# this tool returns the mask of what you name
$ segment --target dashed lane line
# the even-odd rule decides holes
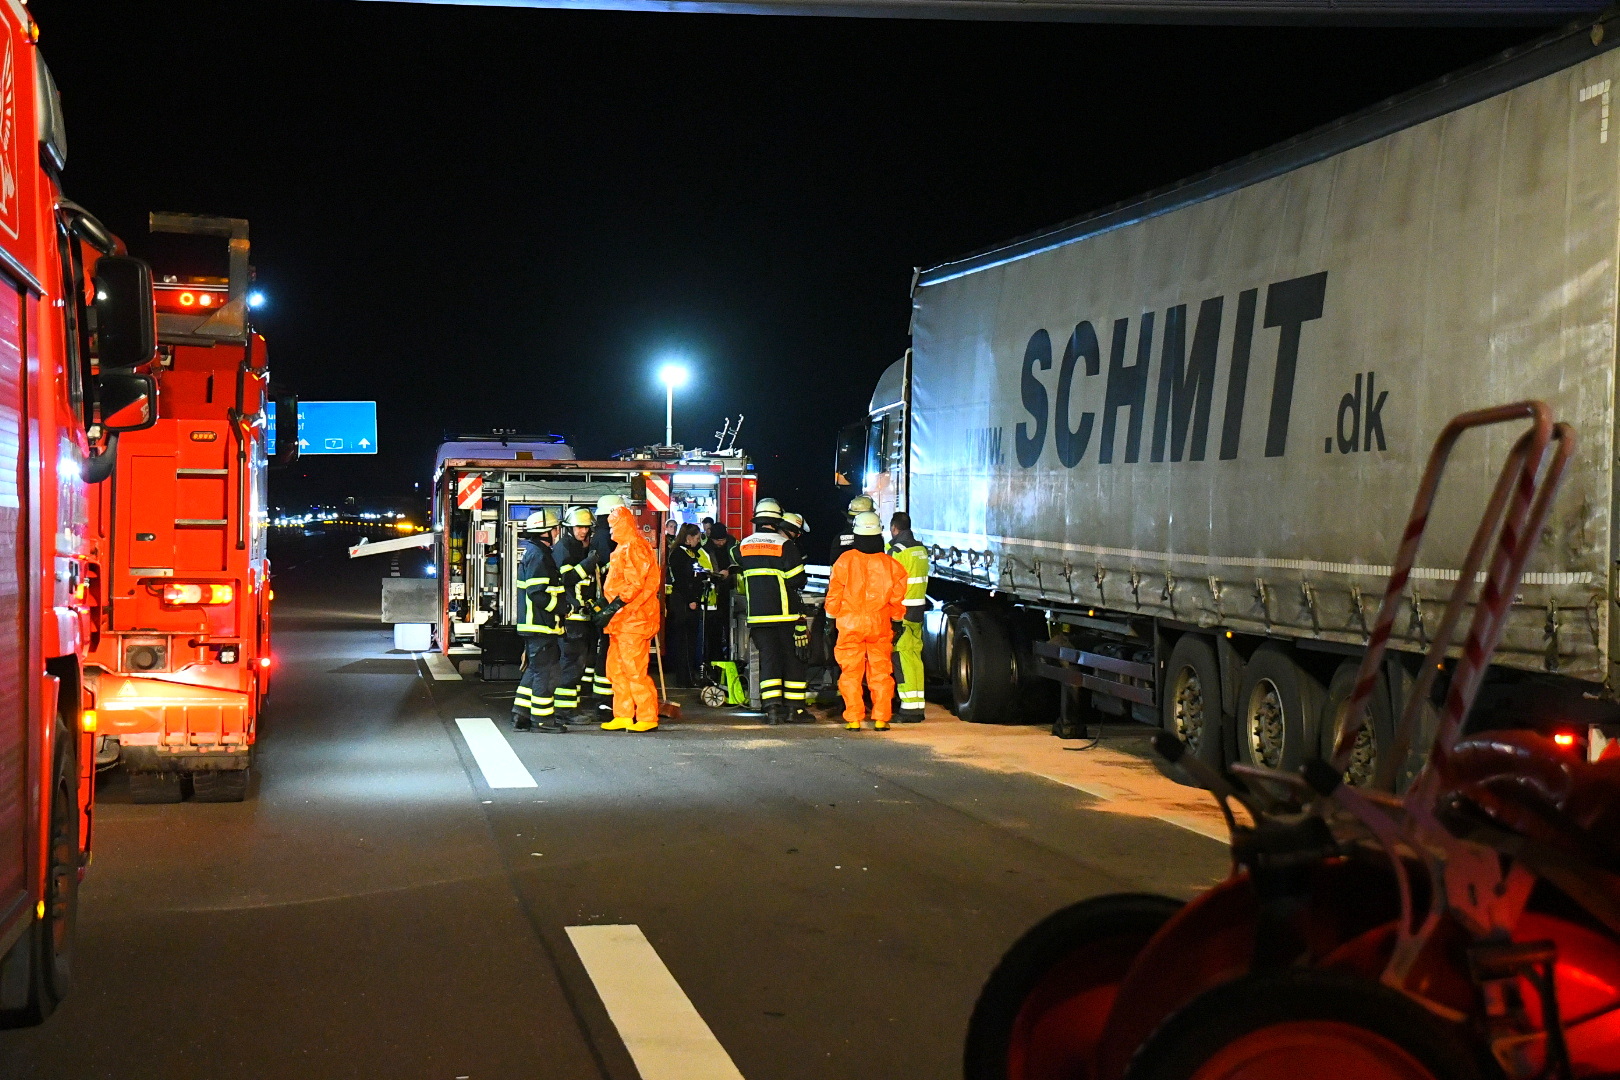
[[[443,654],[435,652],[419,653],[426,665],[432,679],[436,681],[463,681],[462,676]]]
[[[455,722],[474,757],[489,787],[493,789],[534,788],[539,785],[520,760],[494,722],[486,717],[456,718]]]
[[[643,1080],[743,1080],[739,1070],[637,925],[566,926],[566,932]]]

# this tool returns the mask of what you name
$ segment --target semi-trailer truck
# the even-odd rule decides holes
[[[95,633],[98,571],[87,529],[88,485],[108,479],[117,456],[111,452],[122,432],[143,427],[152,417],[154,386],[139,370],[156,348],[150,271],[86,211],[64,197],[60,180],[67,161],[64,121],[56,89],[37,47],[38,29],[21,2],[0,2],[0,267],[0,1027],[36,1024],[51,1014],[73,987],[77,886],[89,860],[94,781],[90,752],[97,716],[86,700],[81,658]]]
[[[85,670],[99,718],[96,764],[104,768],[122,764],[134,803],[180,802],[188,783],[197,802],[242,801],[246,792],[263,702],[271,679],[270,565],[267,554],[267,468],[274,449],[265,444],[270,378],[265,339],[251,327],[248,223],[242,220],[155,212],[150,219],[159,349],[150,367],[159,389],[153,426],[120,439],[115,475],[92,498],[92,529],[103,563],[101,626]],[[296,454],[296,404],[283,401],[277,439]]]
[[[1348,696],[1428,448],[1446,420],[1466,409],[1539,398],[1577,426],[1580,449],[1515,600],[1475,722],[1492,723],[1508,704],[1521,722],[1587,724],[1614,720],[1620,547],[1616,543],[1617,275],[1620,271],[1620,129],[1610,130],[1610,103],[1620,79],[1615,22],[1607,18],[1543,40],[1229,166],[1037,234],[915,274],[910,350],[879,379],[866,420],[840,433],[836,473],[892,510],[906,509],[932,560],[924,656],[964,719],[995,722],[1056,712],[1061,724],[1119,718],[1164,725],[1207,762],[1291,767],[1322,752],[1336,707]],[[1390,749],[1392,717],[1446,598],[1510,436],[1492,433],[1465,441],[1408,588],[1350,777],[1367,784]]]

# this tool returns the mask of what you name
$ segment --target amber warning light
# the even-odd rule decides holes
[[[162,593],[163,603],[174,606],[197,605],[218,605],[231,603],[234,597],[234,587],[229,584],[171,583],[164,585]]]
[[[1573,734],[1566,732],[1559,732],[1554,734],[1553,739],[1556,744],[1562,747],[1570,747],[1574,745],[1576,738]]]

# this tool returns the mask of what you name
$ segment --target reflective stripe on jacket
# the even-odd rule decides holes
[[[589,553],[587,547],[571,535],[565,535],[552,549],[553,554],[570,608],[566,619],[570,621],[590,622],[589,607],[595,591],[595,582],[593,576],[583,565]]]
[[[561,624],[568,607],[558,569],[548,546],[522,538],[519,543],[520,556],[516,584],[521,615],[515,629],[521,634],[562,634]]]
[[[761,530],[745,538],[737,546],[737,560],[747,600],[747,619],[748,623],[796,622],[802,614],[798,591],[803,587],[805,571],[803,559],[792,540],[778,533]]]
[[[889,545],[889,552],[906,571],[907,588],[904,601],[907,621],[922,622],[927,606],[927,590],[930,568],[927,548],[913,541],[908,544],[894,542]]]

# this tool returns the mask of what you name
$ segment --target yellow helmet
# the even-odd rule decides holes
[[[527,518],[524,525],[524,531],[533,533],[546,531],[558,527],[559,521],[557,516],[551,509],[543,508],[532,512]]]
[[[852,519],[857,514],[875,511],[875,504],[871,497],[866,495],[858,495],[851,499],[848,505],[847,512]]]
[[[877,536],[882,535],[882,523],[879,515],[872,511],[863,511],[856,514],[853,519],[853,531],[854,535]]]
[[[801,533],[807,533],[810,531],[802,516],[796,513],[786,513],[782,515],[783,523]]]
[[[586,507],[575,507],[568,510],[564,517],[564,525],[570,527],[591,527],[594,523],[594,517],[591,510]]]
[[[624,507],[626,502],[618,495],[611,494],[600,497],[596,503],[596,516],[607,516],[613,509]]]
[[[779,503],[773,498],[759,499],[756,504],[753,515],[753,520],[780,520],[783,516]]]

